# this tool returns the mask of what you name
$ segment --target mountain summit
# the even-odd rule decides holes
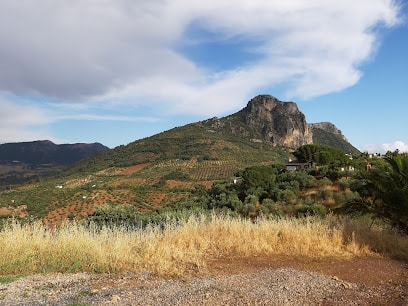
[[[211,128],[214,132],[235,135],[249,140],[249,141],[262,143],[270,145],[274,147],[285,147],[294,149],[306,144],[320,144],[329,145],[340,149],[347,153],[358,153],[359,151],[349,143],[346,138],[336,126],[330,122],[312,123],[307,123],[305,116],[298,108],[297,104],[293,102],[283,102],[270,95],[258,95],[249,101],[246,107],[239,112],[223,118],[212,118],[201,123]]]
[[[299,111],[299,110],[295,102],[284,102],[280,101],[274,97],[267,95],[259,95],[251,100],[243,111],[246,112],[245,119],[247,125],[257,131],[262,135],[262,140],[271,144],[285,147],[296,148],[302,145],[313,143],[312,134],[303,113]]]

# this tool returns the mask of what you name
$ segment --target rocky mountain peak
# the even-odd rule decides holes
[[[295,148],[305,144],[313,143],[311,131],[303,113],[299,111],[296,103],[292,102],[283,102],[272,96],[268,95],[259,95],[249,101],[244,111],[246,113],[245,118],[245,123],[250,127],[260,132],[264,141],[268,142],[276,146],[283,146]]]
[[[254,142],[266,144],[269,146],[278,146],[294,149],[306,144],[321,144],[339,148],[345,152],[349,152],[358,153],[359,151],[348,142],[341,132],[334,124],[327,122],[308,124],[304,115],[298,108],[297,104],[293,102],[284,102],[270,95],[258,95],[250,100],[247,104],[247,106],[238,112],[223,118],[213,118],[197,123],[200,127],[204,127],[208,132],[217,133],[224,135],[231,135]]]

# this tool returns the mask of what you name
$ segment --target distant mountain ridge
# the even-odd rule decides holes
[[[0,144],[0,163],[20,162],[33,165],[48,164],[55,164],[67,166],[71,165],[85,157],[93,154],[105,152],[111,149],[99,143],[95,143],[89,144],[85,143],[67,144],[62,144],[58,145],[48,140],[38,140],[40,141],[24,142],[10,143]]]
[[[57,145],[48,140],[38,140],[40,141],[10,143],[0,144],[0,186],[4,186],[12,184],[18,184],[56,174],[61,171],[73,165],[86,157],[109,151],[109,148],[99,143],[86,144],[88,143],[64,144]]]

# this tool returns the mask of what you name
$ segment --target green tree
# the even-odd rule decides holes
[[[383,167],[379,167],[367,172],[363,173],[359,179],[351,186],[351,189],[359,192],[360,196],[359,200],[352,200],[346,205],[346,209],[351,210],[356,210],[371,213],[376,217],[385,221],[406,234],[408,234],[408,153],[401,154],[397,151],[392,153],[388,152],[384,158],[386,163]]]
[[[252,166],[254,167],[247,168],[243,171],[242,175],[243,183],[243,189],[247,189],[260,187],[264,189],[270,189],[274,185],[276,181],[276,177],[278,174],[278,169],[274,167],[270,166]]]
[[[293,154],[299,161],[304,162],[313,162],[320,165],[330,165],[328,164],[345,165],[348,159],[346,155],[340,150],[336,148],[328,146],[316,144],[310,144],[306,145],[303,145],[293,152]]]

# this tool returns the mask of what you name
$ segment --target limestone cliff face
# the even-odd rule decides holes
[[[258,95],[249,101],[246,107],[234,114],[221,118],[213,118],[197,123],[197,125],[204,128],[208,132],[221,134],[221,135],[238,137],[252,142],[265,144],[269,146],[280,146],[295,149],[302,145],[311,144],[319,144],[326,145],[338,148],[347,153],[359,154],[359,151],[349,143],[342,133],[334,124],[327,122],[308,124],[304,114],[300,112],[296,103],[292,102],[283,102],[270,95]]]
[[[272,144],[276,146],[283,146],[292,148],[296,148],[302,145],[313,143],[312,135],[312,131],[310,127],[307,123],[304,114],[300,112],[296,104],[292,102],[283,102],[270,95],[259,95],[248,102],[247,106],[244,110],[246,123],[249,127],[258,131],[262,136],[264,141]]]

